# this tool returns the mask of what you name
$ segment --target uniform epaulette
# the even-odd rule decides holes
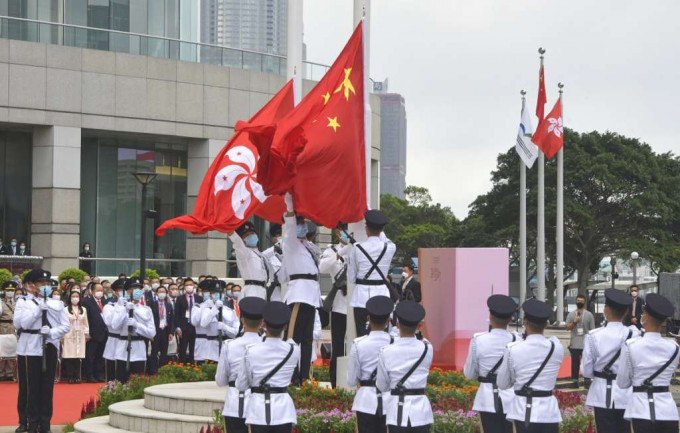
[[[596,333],[606,328],[603,327],[599,327],[589,331],[588,334],[592,334],[591,335]]]
[[[553,336],[548,339],[556,343],[557,344],[561,344],[561,343],[558,337],[557,336]]]
[[[629,346],[634,343],[640,340],[641,340],[642,337],[637,336],[639,337],[634,337],[630,339],[629,339],[624,343]]]
[[[476,338],[482,335],[488,334],[490,332],[486,331],[483,331],[485,332],[480,332],[473,334],[473,338]]]
[[[366,338],[368,336],[366,335],[358,337],[353,340],[356,344],[357,343],[362,340]]]

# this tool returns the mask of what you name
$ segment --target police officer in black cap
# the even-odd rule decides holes
[[[396,246],[383,234],[383,228],[389,222],[387,217],[383,212],[376,210],[370,210],[365,213],[366,231],[368,238],[364,241],[355,244],[350,254],[347,276],[348,283],[356,285],[349,304],[354,310],[354,318],[357,336],[367,335],[366,320],[366,303],[372,296],[390,296],[387,279],[392,259],[396,251]]]
[[[397,306],[394,312],[397,318],[400,337],[392,344],[382,347],[379,355],[376,382],[377,389],[385,393],[389,392],[392,396],[386,403],[386,422],[390,433],[412,432],[421,433],[428,433],[434,420],[431,405],[425,393],[429,371],[433,357],[433,351],[428,341],[416,339],[416,332],[420,327],[425,317],[425,309],[419,304],[412,301],[402,301]]]
[[[499,389],[514,389],[515,397],[507,410],[506,419],[514,421],[516,432],[557,433],[562,420],[557,401],[553,394],[558,372],[563,360],[564,349],[557,337],[545,338],[543,333],[553,309],[545,303],[532,298],[521,305],[524,312],[524,324],[527,334],[525,340],[508,344],[496,378]]]
[[[229,234],[236,256],[237,264],[241,277],[245,280],[243,288],[243,297],[256,296],[266,300],[266,289],[273,273],[270,267],[269,262],[258,249],[259,239],[255,227],[251,222],[247,221],[238,228],[235,233]]]
[[[663,296],[652,293],[646,296],[646,302],[641,319],[645,331],[644,336],[628,340],[622,349],[617,378],[617,383],[620,388],[632,387],[632,395],[623,417],[632,421],[633,431],[637,433],[678,433],[678,409],[669,388],[670,382],[678,365],[680,348],[675,341],[663,338],[660,333],[669,318],[673,316],[675,309],[672,303]]]
[[[8,344],[0,344],[0,381],[10,381],[15,379],[16,355],[14,350],[3,353],[3,348],[16,347],[17,342],[16,337],[16,333],[13,322],[15,303],[15,291],[19,284],[11,279],[3,283],[0,292],[0,341],[4,340]]]
[[[491,331],[474,334],[470,344],[469,351],[463,373],[470,380],[479,380],[480,384],[472,409],[480,414],[482,424],[484,432],[512,432],[512,423],[506,420],[505,414],[515,395],[509,390],[499,390],[496,381],[496,375],[504,356],[506,345],[521,339],[518,335],[508,331],[507,328],[513,313],[517,311],[517,305],[513,299],[507,295],[495,294],[486,299],[490,314]]]
[[[102,318],[107,328],[108,333],[103,355],[105,362],[105,368],[106,382],[116,380],[116,360],[117,346],[125,343],[120,340],[120,336],[114,328],[113,321],[116,311],[123,312],[125,308],[126,301],[125,282],[125,278],[119,278],[111,284],[112,290],[117,294],[117,298],[116,302],[107,302],[102,309]]]
[[[393,338],[385,331],[391,314],[395,308],[391,298],[384,296],[376,296],[369,299],[366,304],[370,325],[371,332],[366,336],[355,338],[349,356],[347,375],[348,385],[354,387],[361,385],[355,396],[352,410],[356,412],[358,433],[375,433],[386,432],[386,419],[382,393],[376,389],[376,380],[378,364],[378,356],[382,347],[393,343]]]
[[[20,424],[16,431],[18,433],[25,431],[47,433],[50,429],[53,407],[53,389],[60,341],[70,330],[70,325],[63,302],[51,298],[51,273],[41,269],[33,269],[24,278],[24,285],[27,295],[21,298],[17,302],[14,314],[14,325],[19,336],[17,349],[19,382],[18,409]]]
[[[630,329],[622,324],[622,320],[628,313],[634,299],[628,294],[618,289],[607,289],[604,294],[606,300],[603,312],[608,325],[590,331],[585,337],[581,369],[583,377],[594,380],[589,389],[586,404],[594,408],[595,420],[598,432],[608,433],[630,432],[630,423],[624,419],[624,411],[631,398],[632,388],[621,389],[617,386],[616,381],[622,347],[629,338],[640,336],[636,328]]]
[[[300,361],[300,348],[291,340],[283,341],[282,336],[291,316],[290,308],[286,304],[274,301],[267,304],[263,311],[263,317],[266,327],[266,340],[262,342],[253,344],[247,347],[243,359],[243,366],[238,375],[236,386],[240,392],[252,391],[246,412],[246,424],[250,426],[251,433],[290,433],[297,419],[293,401],[287,391],[294,371]]]

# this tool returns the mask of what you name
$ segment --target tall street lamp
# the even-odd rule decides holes
[[[617,275],[615,271],[616,265],[616,258],[612,255],[610,262],[611,266],[611,281],[612,285],[611,288],[615,290],[615,280],[617,277]]]
[[[156,178],[157,174],[153,172],[135,172],[133,174],[136,179],[142,186],[141,234],[140,257],[140,279],[143,283],[145,279],[146,257],[146,225],[147,209],[146,211],[147,203],[147,186]]]
[[[639,254],[635,251],[631,253],[631,259],[633,271],[633,285],[637,285],[637,268],[638,266]]]

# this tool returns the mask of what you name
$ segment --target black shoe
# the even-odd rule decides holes
[[[20,424],[15,431],[15,433],[21,433],[28,432],[28,428],[26,424]]]

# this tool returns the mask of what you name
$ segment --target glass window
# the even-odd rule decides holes
[[[5,243],[9,245],[9,241],[13,236],[20,242],[26,242],[30,252],[30,236],[32,185],[32,138],[30,133],[11,131],[0,131],[0,235]]]
[[[111,5],[110,10],[111,14],[110,21],[112,30],[116,30],[128,32],[130,31],[130,5],[129,0],[111,0]],[[131,46],[131,38],[129,35],[114,33],[110,33],[111,43],[110,51],[129,53]]]

